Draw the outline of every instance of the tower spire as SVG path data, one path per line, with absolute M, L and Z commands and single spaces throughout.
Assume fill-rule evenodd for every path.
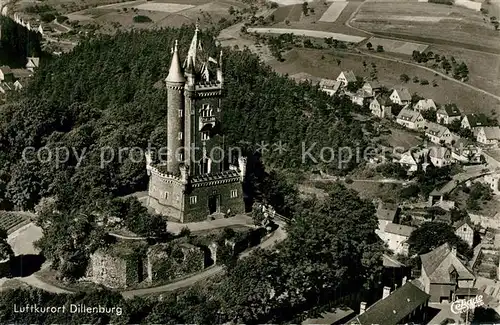
M 186 59 L 183 66 L 185 67 L 189 64 L 190 60 L 192 60 L 193 68 L 197 69 L 196 68 L 197 60 L 197 51 L 200 50 L 201 52 L 201 45 L 198 40 L 199 24 L 197 20 L 195 27 L 195 32 L 192 39 Z
M 175 42 L 171 64 L 169 71 L 169 73 L 166 79 L 166 82 L 178 83 L 182 83 L 186 81 L 185 80 L 184 75 L 183 75 L 181 66 L 178 53 L 178 42 L 176 39 Z

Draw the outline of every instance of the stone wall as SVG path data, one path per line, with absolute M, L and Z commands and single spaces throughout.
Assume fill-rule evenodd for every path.
M 243 196 L 242 184 L 239 182 L 234 182 L 230 183 L 227 183 L 205 187 L 199 187 L 186 191 L 184 206 L 185 208 L 184 222 L 194 222 L 207 220 L 208 216 L 210 215 L 209 204 L 209 198 L 212 196 L 219 196 L 219 212 L 224 215 L 229 209 L 232 214 L 239 214 L 245 212 L 245 208 Z M 231 197 L 231 190 L 237 190 L 237 196 L 234 198 Z M 190 198 L 196 195 L 196 203 L 190 203 L 192 202 Z
M 201 248 L 185 243 L 174 243 L 160 244 L 152 246 L 149 250 L 147 256 L 147 279 L 149 283 L 167 282 L 177 278 L 181 277 L 203 270 L 205 258 L 205 254 Z

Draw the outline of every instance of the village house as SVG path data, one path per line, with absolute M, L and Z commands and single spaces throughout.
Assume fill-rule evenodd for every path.
M 351 99 L 352 102 L 360 106 L 362 106 L 369 100 L 373 98 L 373 95 L 372 95 L 363 89 L 357 89 L 359 90 L 355 93 L 347 93 L 347 94 Z
M 409 173 L 414 172 L 418 170 L 419 165 L 422 165 L 423 170 L 425 170 L 428 164 L 427 158 L 428 154 L 428 149 L 424 148 L 425 149 L 411 149 L 403 153 L 397 162 L 403 167 L 407 169 Z
M 0 82 L 6 82 L 6 83 L 15 81 L 14 75 L 10 67 L 6 66 L 1 66 L 0 69 Z
M 391 107 L 392 103 L 389 99 L 388 96 L 378 95 L 370 102 L 370 105 L 369 107 L 372 114 L 380 118 L 388 118 L 392 116 Z
M 457 105 L 450 104 L 443 107 L 441 107 L 437 112 L 437 122 L 441 124 L 449 124 L 453 123 L 453 121 L 457 120 L 461 120 L 461 115 L 460 110 L 455 106 Z
M 427 311 L 430 296 L 411 282 L 405 280 L 402 286 L 391 293 L 391 287 L 383 287 L 382 298 L 367 308 L 365 302 L 361 302 L 359 315 L 346 323 L 350 325 L 365 325 L 382 324 L 386 325 L 409 324 L 425 324 L 428 318 Z
M 432 142 L 438 144 L 451 144 L 453 137 L 451 133 L 448 128 L 442 125 L 435 123 L 431 122 L 427 122 L 429 123 L 426 123 L 426 129 L 425 134 L 429 139 Z
M 452 157 L 451 156 L 452 154 L 450 149 L 445 147 L 438 146 L 434 146 L 434 147 L 429 148 L 429 159 L 433 166 L 441 168 L 450 165 L 452 161 Z
M 452 146 L 452 158 L 456 161 L 462 163 L 481 163 L 481 149 L 471 141 L 469 140 L 458 139 Z
M 461 127 L 465 129 L 469 129 L 473 131 L 479 127 L 487 126 L 488 124 L 488 119 L 486 115 L 481 113 L 480 114 L 476 114 L 472 113 L 474 114 L 468 114 L 463 117 L 461 123 Z
M 482 127 L 478 128 L 476 140 L 480 143 L 486 145 L 497 145 L 500 141 L 500 127 L 496 126 L 491 126 L 487 127 Z
M 473 247 L 474 235 L 474 228 L 465 220 L 461 220 L 463 221 L 458 221 L 454 224 L 455 232 L 456 235 L 463 240 L 470 246 L 468 247 Z
M 408 255 L 408 246 L 407 241 L 411 234 L 415 228 L 409 226 L 392 223 L 388 223 L 385 228 L 383 232 L 378 233 L 379 237 L 385 242 L 390 250 L 396 254 Z
M 0 82 L 0 93 L 3 94 L 7 94 L 9 92 L 14 90 L 14 84 L 11 82 Z
M 368 93 L 372 96 L 375 96 L 379 94 L 382 88 L 382 86 L 376 81 L 372 81 L 368 82 L 365 82 L 363 86 L 362 85 L 362 89 Z
M 468 289 L 474 287 L 475 277 L 472 273 L 457 256 L 456 248 L 452 248 L 446 243 L 429 252 L 420 256 L 422 264 L 421 271 L 421 276 L 418 280 L 422 283 L 425 292 L 431 295 L 430 301 L 439 303 L 446 302 L 450 302 L 455 299 L 455 295 L 459 289 Z
M 391 204 L 382 202 L 379 202 L 376 213 L 379 224 L 378 230 L 379 232 L 383 232 L 388 223 L 397 223 L 398 221 L 400 211 L 399 207 L 395 204 Z
M 488 185 L 495 195 L 500 195 L 500 173 L 495 173 L 497 174 L 493 174 L 485 175 L 484 178 L 485 183 Z
M 404 108 L 400 112 L 397 117 L 396 122 L 401 125 L 406 127 L 407 128 L 415 130 L 423 128 L 425 124 L 425 120 L 419 112 Z
M 406 105 L 410 103 L 411 101 L 411 95 L 408 89 L 406 88 L 400 88 L 398 89 L 394 89 L 391 94 L 390 96 L 390 100 L 395 104 L 402 105 Z
M 420 99 L 414 106 L 414 108 L 415 110 L 420 112 L 430 110 L 432 109 L 435 110 L 437 109 L 435 104 L 433 100 L 431 99 Z
M 35 69 L 39 67 L 39 58 L 37 57 L 28 57 L 27 59 L 28 61 L 25 67 L 28 70 L 32 72 L 34 72 Z
M 350 83 L 355 82 L 357 81 L 356 77 L 352 70 L 348 71 L 342 71 L 339 75 L 336 80 L 342 83 L 342 86 L 345 87 Z
M 21 84 L 20 80 L 16 80 L 13 85 L 14 86 L 14 90 L 17 91 L 19 91 L 23 89 L 24 87 L 22 83 Z

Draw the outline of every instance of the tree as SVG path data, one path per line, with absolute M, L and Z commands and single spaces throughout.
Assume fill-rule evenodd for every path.
M 373 46 L 371 42 L 368 42 L 366 45 L 366 46 L 368 50 L 372 50 L 373 48 Z
M 400 77 L 400 81 L 406 83 L 410 80 L 410 77 L 406 74 L 401 74 Z
M 436 110 L 431 108 L 432 109 L 422 111 L 421 113 L 423 118 L 431 122 L 437 122 L 437 112 Z
M 447 243 L 453 247 L 455 246 L 460 254 L 469 258 L 472 257 L 473 252 L 465 242 L 454 233 L 454 229 L 449 225 L 441 222 L 425 222 L 420 227 L 413 231 L 408 240 L 410 255 L 416 254 L 421 255 L 426 253 L 440 246 L 445 243 Z
M 302 4 L 302 10 L 304 15 L 307 16 L 308 14 L 309 9 L 308 4 L 308 2 L 304 1 Z
M 377 47 L 376 51 L 379 52 L 384 52 L 384 49 L 382 45 L 377 45 Z

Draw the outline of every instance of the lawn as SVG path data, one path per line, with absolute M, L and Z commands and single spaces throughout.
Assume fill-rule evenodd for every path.
M 285 62 L 270 61 L 270 65 L 279 73 L 292 75 L 301 72 L 308 73 L 314 76 L 322 78 L 335 79 L 342 70 L 353 70 L 355 74 L 364 77 L 369 77 L 372 70 L 372 64 L 376 65 L 378 81 L 388 88 L 403 86 L 408 88 L 412 94 L 416 93 L 427 98 L 432 98 L 437 104 L 456 103 L 463 113 L 476 113 L 480 112 L 490 115 L 493 109 L 500 113 L 500 102 L 492 97 L 483 94 L 450 80 L 444 80 L 432 72 L 413 66 L 381 59 L 368 57 L 362 54 L 342 52 L 335 52 L 331 50 L 324 50 L 297 48 L 290 51 L 284 55 Z M 403 85 L 399 79 L 401 74 L 406 74 L 412 78 L 416 76 L 420 79 L 425 79 L 429 81 L 429 86 L 411 82 Z M 437 87 L 432 86 L 433 79 L 438 83 Z M 366 62 L 366 68 L 362 63 Z M 340 64 L 336 61 L 340 59 Z
M 394 125 L 388 123 L 385 126 L 389 128 L 391 132 L 390 134 L 385 134 L 380 137 L 380 139 L 387 143 L 390 147 L 395 148 L 404 148 L 404 150 L 408 150 L 422 144 L 422 139 L 418 137 L 418 135 L 413 132 L 400 128 L 394 127 Z

